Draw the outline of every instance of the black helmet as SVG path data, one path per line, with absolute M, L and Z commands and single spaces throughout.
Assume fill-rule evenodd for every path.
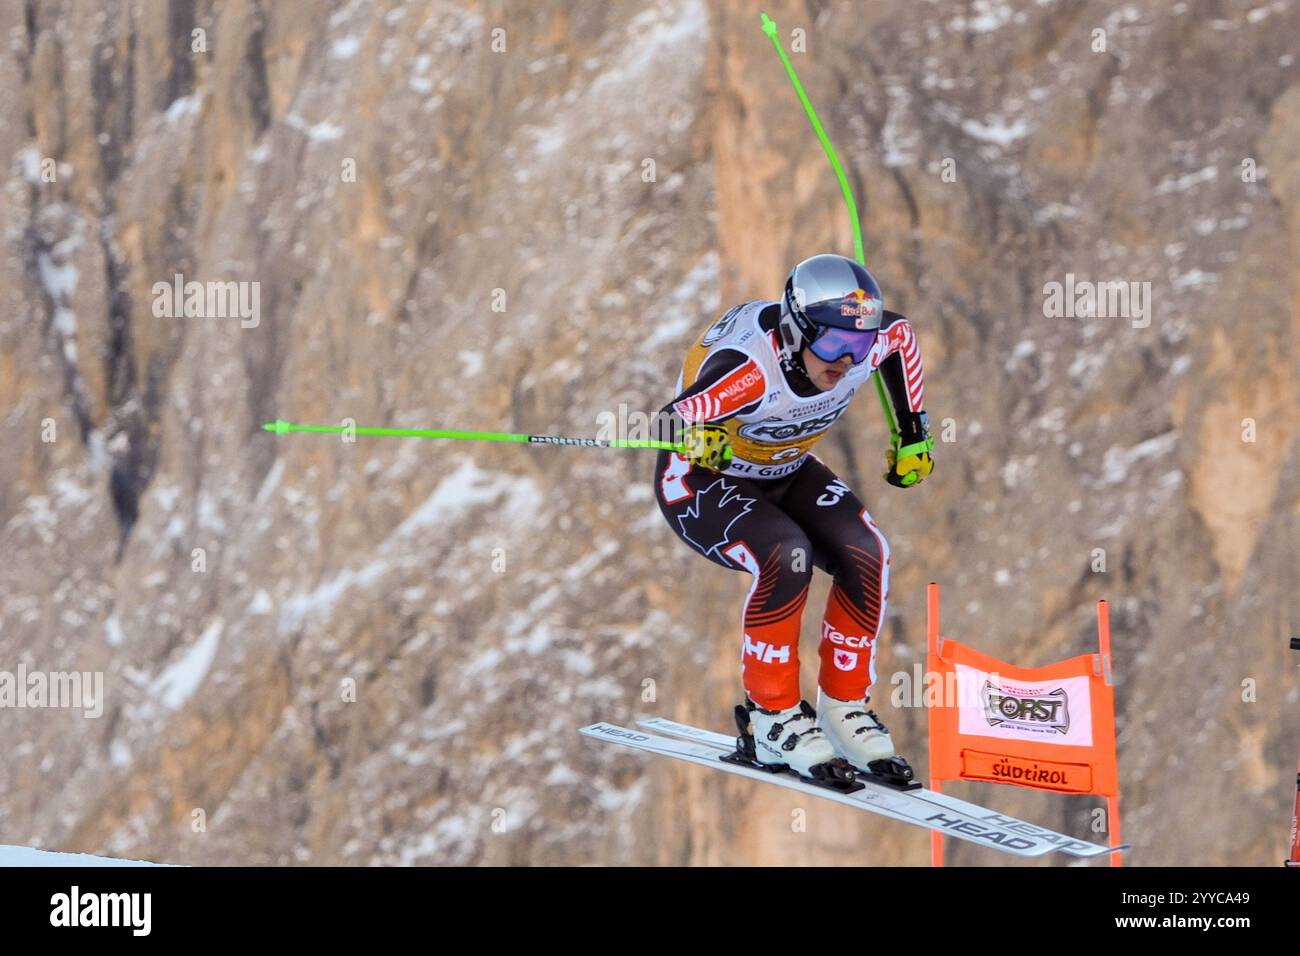
M 814 350 L 822 360 L 832 361 L 845 354 L 852 354 L 855 363 L 865 360 L 873 343 L 883 315 L 882 293 L 874 277 L 861 265 L 848 257 L 821 253 L 797 264 L 787 278 L 781 302 L 780 334 L 782 358 L 792 361 L 804 345 L 819 345 Z M 843 334 L 826 335 L 831 330 L 843 330 Z

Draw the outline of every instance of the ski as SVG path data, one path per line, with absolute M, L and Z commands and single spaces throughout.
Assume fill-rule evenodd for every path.
M 926 812 L 946 814 L 972 821 L 980 828 L 997 827 L 1047 846 L 1046 852 L 1056 850 L 1078 857 L 1089 858 L 1129 848 L 1129 843 L 1114 848 L 1084 841 L 989 809 L 949 795 L 918 787 L 904 790 L 860 776 L 856 779 L 864 785 L 863 791 L 858 791 L 853 802 L 873 808 L 871 802 L 879 798 L 865 794 L 883 792 L 891 797 L 890 806 L 897 806 L 902 802 L 910 803 L 915 808 L 913 816 L 924 817 Z M 658 733 L 699 742 L 720 755 L 733 753 L 736 738 L 662 718 L 637 720 L 638 726 Z M 917 819 L 906 820 L 941 831 L 946 835 L 962 837 L 961 828 L 951 824 L 935 826 Z M 973 842 L 985 843 L 987 838 L 975 838 Z
M 813 782 L 789 773 L 776 773 L 722 760 L 734 751 L 733 741 L 725 736 L 664 720 L 658 729 L 676 728 L 672 737 L 601 722 L 581 728 L 579 732 L 589 737 L 739 775 L 867 811 L 1021 857 L 1039 857 L 1058 850 L 1086 858 L 1108 852 L 1109 848 L 1086 843 L 961 801 L 953 801 L 953 806 L 937 804 L 926 797 L 942 797 L 927 791 L 907 791 L 880 784 L 859 781 L 851 791 Z M 719 747 L 718 737 L 727 743 Z M 967 806 L 973 813 L 955 805 Z

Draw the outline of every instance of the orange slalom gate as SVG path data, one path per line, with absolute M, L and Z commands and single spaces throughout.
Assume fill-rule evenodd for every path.
M 1097 603 L 1099 651 L 1036 668 L 1019 667 L 999 660 L 939 634 L 939 587 L 933 581 L 927 588 L 928 647 L 927 679 L 937 680 L 940 692 L 934 704 L 927 688 L 926 700 L 929 710 L 930 789 L 939 792 L 941 780 L 977 780 L 1070 794 L 1092 794 L 1106 797 L 1111 847 L 1120 845 L 1119 803 L 1108 607 L 1104 600 Z M 932 832 L 932 865 L 943 866 L 943 836 Z M 1120 851 L 1110 853 L 1110 865 L 1120 866 Z

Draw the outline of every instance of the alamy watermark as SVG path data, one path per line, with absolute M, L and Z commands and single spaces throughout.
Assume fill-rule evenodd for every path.
M 648 413 L 643 411 L 630 409 L 626 403 L 620 403 L 616 411 L 600 411 L 596 417 L 597 425 L 596 438 L 601 441 L 669 441 L 674 433 L 672 414 L 658 411 Z
M 26 664 L 20 663 L 17 672 L 0 671 L 0 708 L 45 708 L 82 709 L 84 717 L 97 718 L 103 715 L 104 689 L 104 672 L 58 672 L 28 671 Z
M 241 328 L 256 328 L 260 323 L 260 282 L 215 281 L 203 282 L 192 280 L 187 282 L 182 274 L 176 273 L 172 282 L 157 281 L 150 289 L 154 297 L 152 311 L 154 316 L 160 318 L 240 318 Z
M 1043 287 L 1044 302 L 1043 315 L 1049 318 L 1129 318 L 1133 328 L 1147 328 L 1151 320 L 1151 283 L 1119 280 L 1095 282 L 1088 280 L 1076 280 L 1074 273 L 1067 273 L 1064 283 L 1053 281 L 1045 283 Z
M 902 670 L 896 671 L 890 676 L 889 683 L 892 688 L 890 700 L 895 709 L 914 708 L 984 707 L 987 702 L 986 689 L 988 682 L 999 684 L 1001 676 L 995 671 L 978 677 L 960 674 L 955 671 L 932 671 L 923 669 L 921 663 L 915 663 L 910 671 Z

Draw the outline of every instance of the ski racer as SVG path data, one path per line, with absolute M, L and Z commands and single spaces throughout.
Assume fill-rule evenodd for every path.
M 932 473 L 932 443 L 923 406 L 924 378 L 919 346 L 907 317 L 884 309 L 879 284 L 865 268 L 847 257 L 825 253 L 802 261 L 789 273 L 780 301 L 745 301 L 714 322 L 688 350 L 673 400 L 661 412 L 684 452 L 659 452 L 654 478 L 656 497 L 668 525 L 688 545 L 717 565 L 750 573 L 753 580 L 744 604 L 741 670 L 753 748 L 759 763 L 818 779 L 838 757 L 865 772 L 873 762 L 897 758 L 889 731 L 867 707 L 875 677 L 875 650 L 888 595 L 890 554 L 886 539 L 855 492 L 811 452 L 877 370 L 882 376 L 900 429 L 884 477 L 891 485 L 908 489 Z M 833 582 L 822 620 L 816 709 L 801 698 L 798 653 L 800 626 L 813 566 L 832 574 Z

